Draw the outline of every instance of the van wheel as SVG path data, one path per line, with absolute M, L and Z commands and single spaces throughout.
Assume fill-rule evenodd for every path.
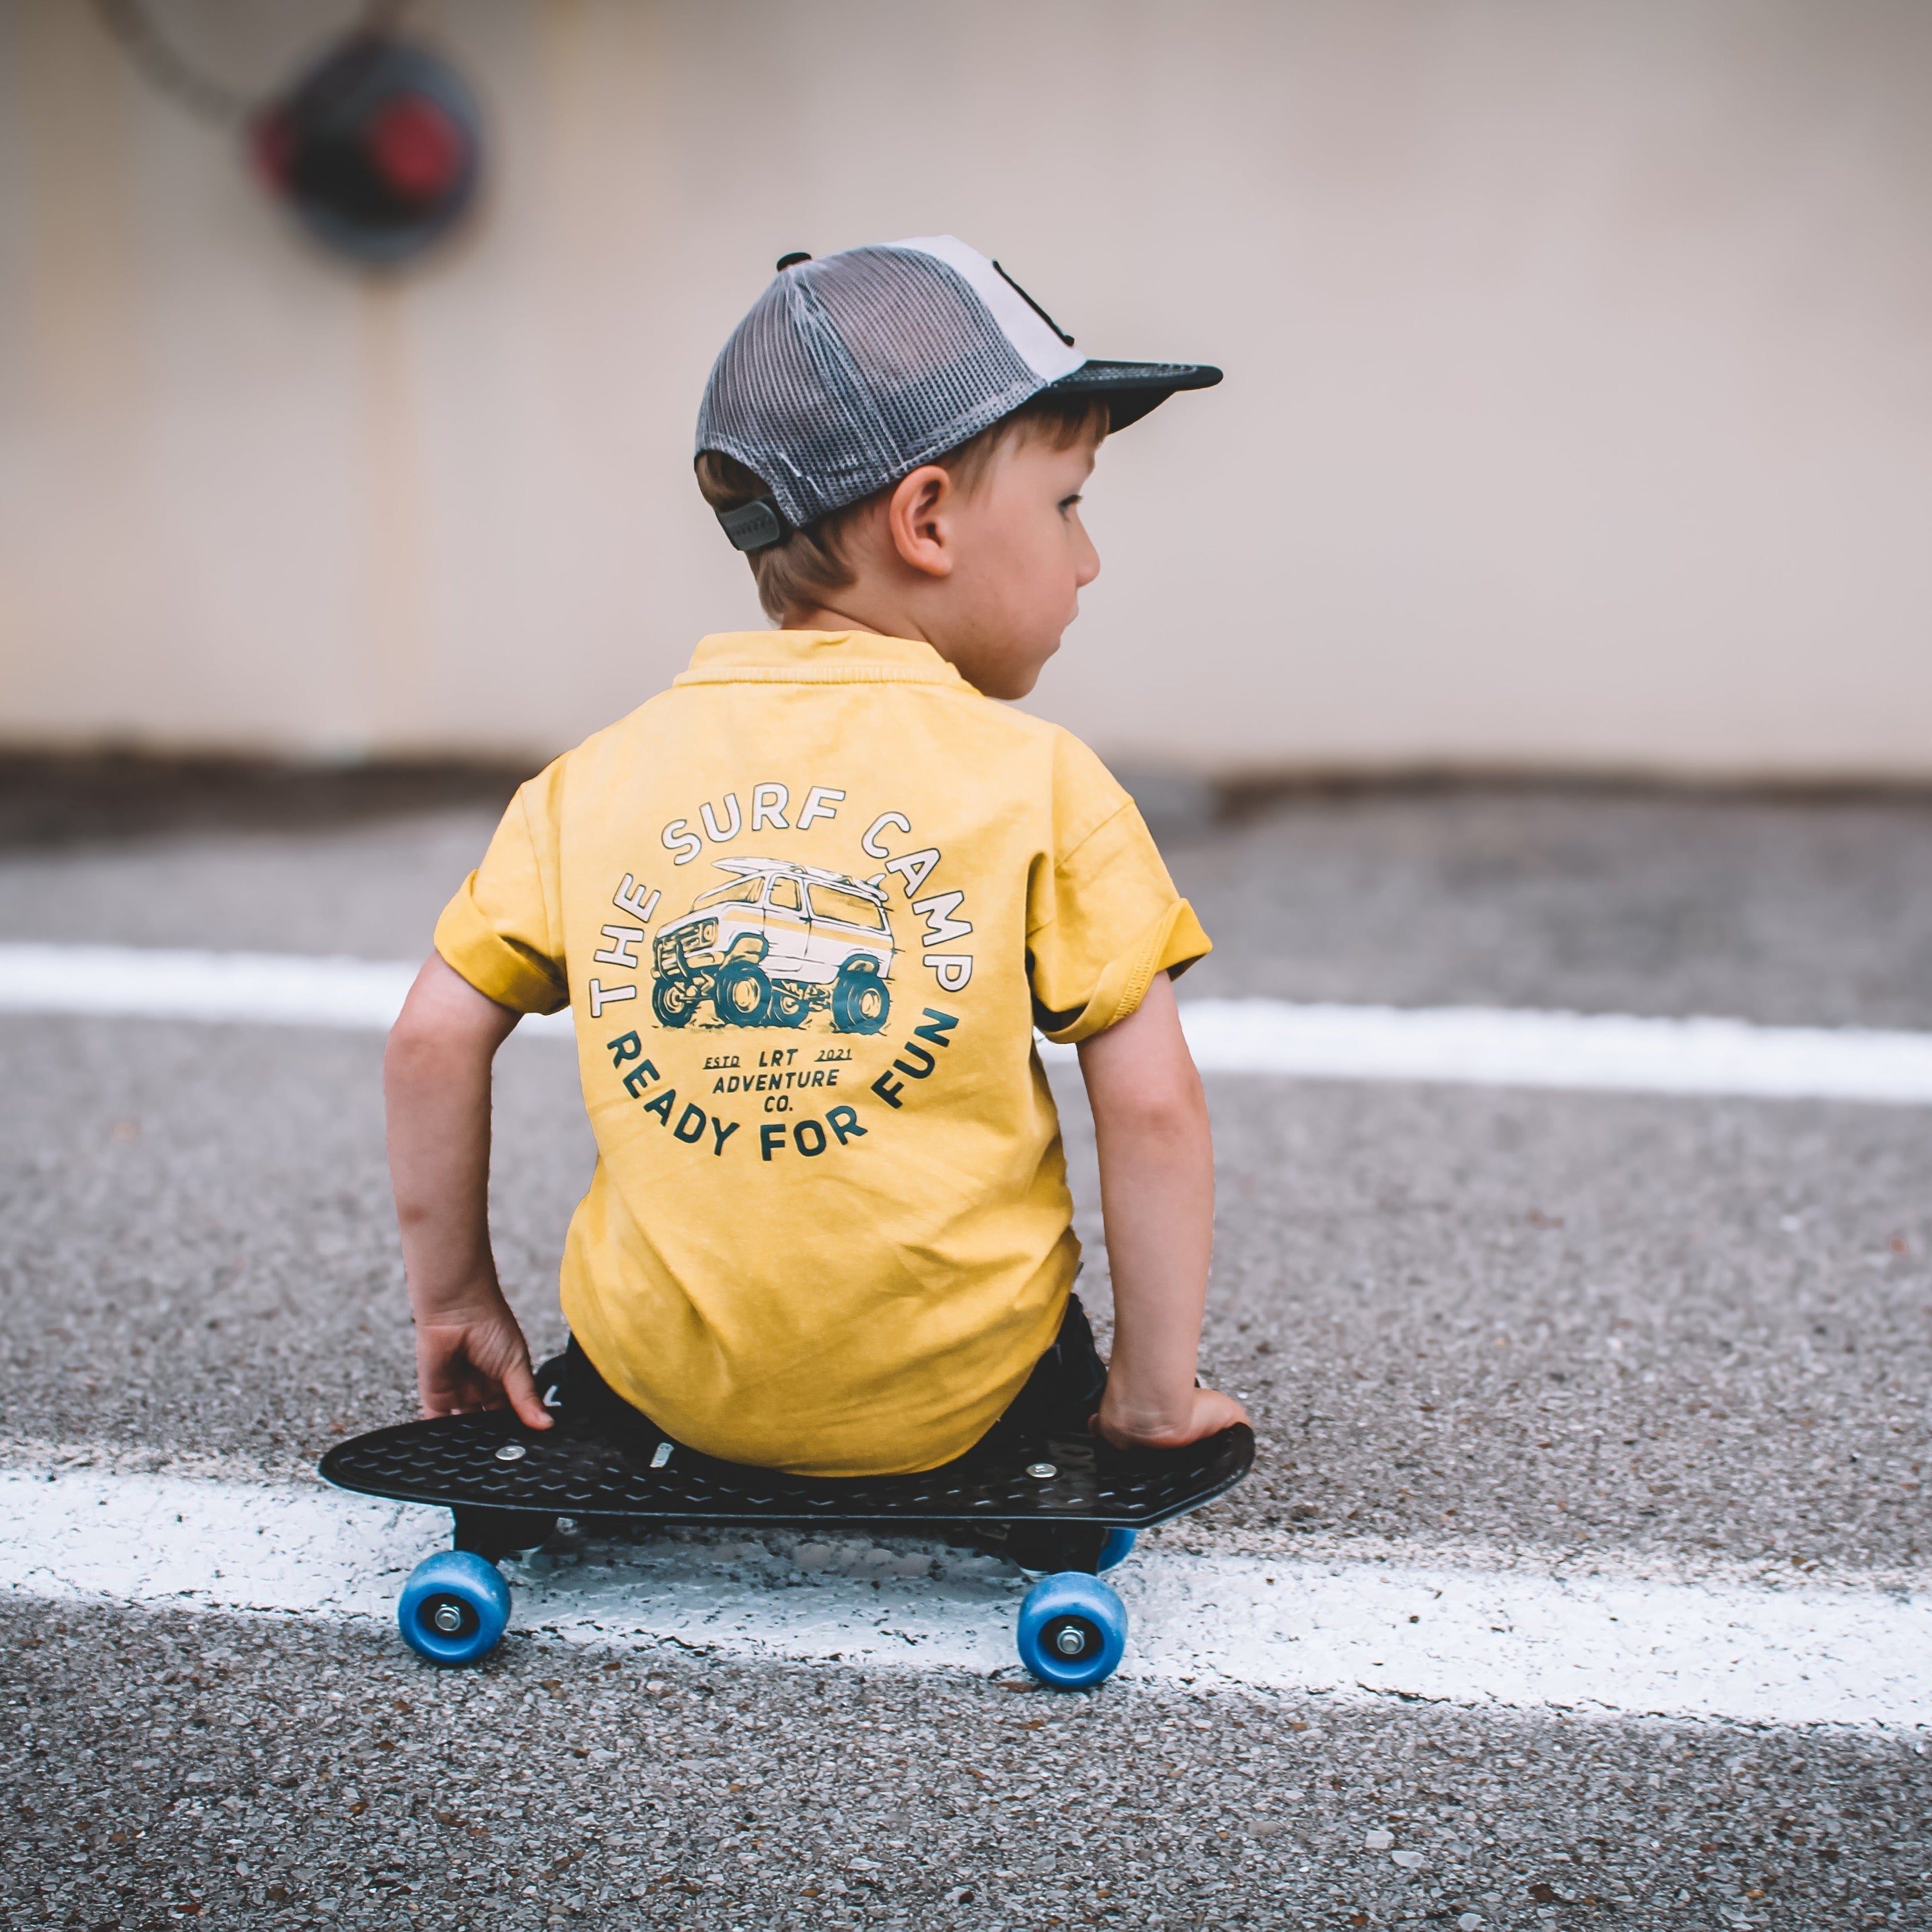
M 772 987 L 762 968 L 752 959 L 740 958 L 728 961 L 716 971 L 712 992 L 713 1006 L 719 1021 L 744 1027 L 757 1027 L 767 1024 L 772 1002 Z
M 802 1024 L 811 1010 L 810 996 L 784 982 L 778 982 L 772 988 L 768 1020 L 772 1024 L 795 1028 Z
M 681 1028 L 688 1023 L 699 998 L 699 988 L 692 982 L 661 976 L 654 982 L 652 995 L 652 1010 L 659 1022 L 669 1028 Z
M 831 1007 L 834 1028 L 840 1032 L 874 1034 L 885 1026 L 891 1009 L 889 990 L 879 979 L 876 962 L 862 957 L 848 961 L 840 971 L 832 992 Z

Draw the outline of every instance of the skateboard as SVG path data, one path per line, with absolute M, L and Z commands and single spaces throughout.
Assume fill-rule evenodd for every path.
M 1016 1632 L 1020 1660 L 1045 1685 L 1076 1689 L 1102 1682 L 1120 1662 L 1128 1629 L 1125 1606 L 1102 1576 L 1127 1557 L 1138 1532 L 1197 1508 L 1233 1487 L 1252 1466 L 1255 1438 L 1244 1424 L 1179 1450 L 1119 1451 L 1089 1434 L 981 1444 L 956 1461 L 921 1474 L 832 1479 L 771 1472 L 716 1460 L 644 1427 L 621 1441 L 560 1418 L 550 1431 L 530 1430 L 502 1410 L 420 1420 L 359 1436 L 332 1448 L 320 1462 L 320 1474 L 338 1487 L 389 1500 L 448 1507 L 454 1515 L 453 1547 L 425 1559 L 408 1579 L 398 1605 L 401 1635 L 416 1653 L 436 1664 L 472 1664 L 493 1650 L 506 1628 L 512 1604 L 498 1562 L 545 1542 L 566 1517 L 592 1536 L 634 1539 L 669 1526 L 823 1527 L 936 1534 L 993 1548 L 1038 1577 L 1023 1600 Z

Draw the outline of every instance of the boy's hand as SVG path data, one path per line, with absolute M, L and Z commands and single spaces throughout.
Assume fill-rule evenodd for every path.
M 525 1337 L 507 1304 L 500 1302 L 497 1307 L 470 1317 L 449 1313 L 417 1324 L 416 1345 L 419 1393 L 424 1413 L 430 1417 L 510 1407 L 526 1426 L 548 1430 L 554 1423 L 538 1396 Z
M 1137 1403 L 1127 1391 L 1111 1379 L 1093 1425 L 1102 1437 L 1116 1449 L 1180 1448 L 1250 1420 L 1242 1404 L 1222 1392 L 1198 1387 L 1188 1390 L 1180 1407 Z

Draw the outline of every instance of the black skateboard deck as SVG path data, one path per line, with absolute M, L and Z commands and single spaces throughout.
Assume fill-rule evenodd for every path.
M 1229 1490 L 1252 1466 L 1255 1439 L 1244 1424 L 1178 1450 L 1120 1452 L 1088 1434 L 1022 1440 L 998 1434 L 952 1462 L 925 1474 L 850 1479 L 796 1476 L 724 1462 L 644 1429 L 616 1440 L 561 1417 L 550 1431 L 528 1430 L 506 1411 L 412 1422 L 350 1439 L 324 1456 L 320 1473 L 338 1487 L 389 1500 L 449 1508 L 454 1516 L 454 1546 L 417 1565 L 398 1602 L 403 1638 L 422 1657 L 440 1665 L 474 1664 L 489 1653 L 507 1629 L 513 1603 L 497 1562 L 544 1542 L 566 1516 L 587 1534 L 618 1538 L 675 1526 L 838 1527 L 962 1537 L 998 1548 L 1024 1569 L 1041 1573 L 1019 1608 L 1015 1635 L 1020 1660 L 1040 1682 L 1064 1689 L 1092 1688 L 1121 1661 L 1128 1634 L 1126 1607 L 1100 1574 L 1125 1559 L 1138 1532 L 1198 1507 Z
M 836 1479 L 790 1474 L 722 1461 L 647 1431 L 625 1442 L 578 1430 L 562 1419 L 548 1432 L 527 1430 L 506 1411 L 416 1421 L 358 1436 L 328 1450 L 319 1472 L 338 1487 L 386 1499 L 447 1507 L 458 1514 L 458 1546 L 493 1556 L 542 1540 L 538 1522 L 568 1516 L 589 1528 L 614 1532 L 623 1526 L 841 1526 L 877 1529 L 990 1530 L 1045 1533 L 1016 1541 L 1065 1543 L 1064 1533 L 1146 1528 L 1198 1508 L 1232 1488 L 1252 1464 L 1254 1436 L 1243 1424 L 1180 1450 L 1119 1451 L 1090 1435 L 979 1446 L 958 1460 L 920 1474 Z

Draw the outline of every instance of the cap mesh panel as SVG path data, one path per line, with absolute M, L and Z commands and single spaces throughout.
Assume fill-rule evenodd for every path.
M 763 478 L 788 521 L 800 526 L 888 486 L 924 462 L 961 444 L 1046 386 L 1010 343 L 968 282 L 948 264 L 916 250 L 874 247 L 855 249 L 782 272 L 765 291 L 721 351 L 708 382 L 698 421 L 698 448 L 728 453 Z

